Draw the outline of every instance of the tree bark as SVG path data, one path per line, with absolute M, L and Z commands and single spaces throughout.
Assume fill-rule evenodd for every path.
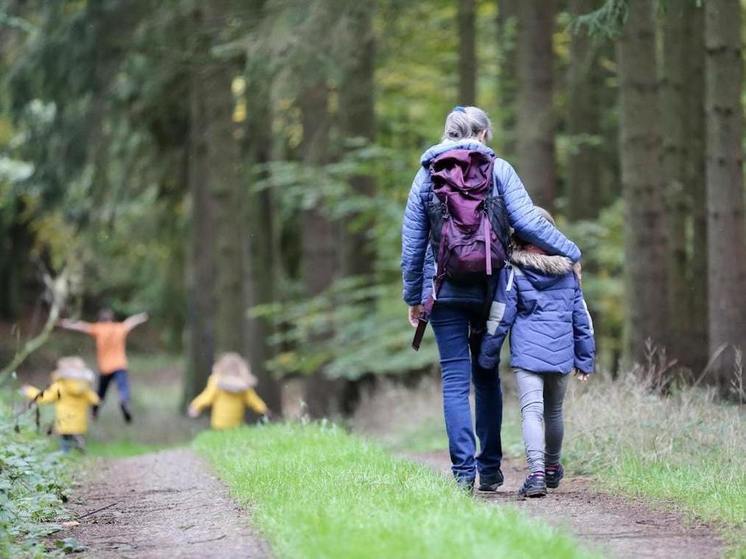
M 534 202 L 552 212 L 556 191 L 556 170 L 554 138 L 556 133 L 553 111 L 553 62 L 552 37 L 554 25 L 554 0 L 522 0 L 518 8 L 518 34 L 517 49 L 518 71 L 517 114 L 517 164 L 518 170 Z
M 514 158 L 516 150 L 516 104 L 518 79 L 516 49 L 518 17 L 517 15 L 519 0 L 498 0 L 497 23 L 499 54 L 499 65 L 497 90 L 500 105 L 501 125 L 499 132 L 502 156 L 509 159 Z
M 279 278 L 280 262 L 279 230 L 277 220 L 277 210 L 272 189 L 265 189 L 257 192 L 248 184 L 249 201 L 246 221 L 249 235 L 249 253 L 246 259 L 249 268 L 245 274 L 249 281 L 247 292 L 249 308 L 277 301 L 276 285 Z M 246 124 L 246 158 L 250 166 L 254 166 L 254 173 L 246 173 L 248 177 L 266 178 L 266 172 L 259 169 L 272 159 L 272 117 L 270 97 L 271 78 L 263 60 L 252 60 L 249 64 L 247 94 L 249 108 Z M 249 318 L 247 331 L 249 352 L 252 358 L 253 370 L 259 381 L 257 390 L 272 411 L 282 414 L 282 401 L 280 385 L 267 369 L 266 362 L 275 353 L 269 342 L 270 336 L 276 332 L 271 318 Z M 260 0 L 254 2 L 253 13 L 261 15 L 264 2 Z M 253 24 L 260 24 L 260 19 Z
M 477 89 L 477 69 L 476 46 L 475 13 L 475 0 L 458 0 L 458 24 L 459 46 L 458 50 L 459 72 L 459 84 L 457 104 L 467 106 L 476 105 Z
M 686 164 L 688 153 L 686 121 L 688 106 L 685 90 L 687 77 L 687 54 L 685 32 L 684 3 L 672 3 L 668 8 L 662 27 L 663 38 L 660 105 L 662 118 L 663 141 L 662 160 L 664 174 L 668 232 L 668 296 L 671 324 L 671 356 L 684 364 L 688 360 L 685 355 L 691 341 L 686 337 L 690 326 L 691 302 L 688 272 L 687 229 L 690 207 L 686 185 L 687 175 Z
M 203 77 L 208 85 L 205 89 L 205 93 L 208 179 L 210 191 L 215 203 L 215 230 L 216 298 L 215 329 L 216 351 L 221 352 L 233 351 L 245 355 L 247 297 L 244 288 L 244 278 L 246 247 L 245 213 L 243 185 L 240 172 L 240 148 L 233 119 L 235 100 L 231 89 L 233 80 L 240 72 L 237 61 L 232 59 L 218 59 L 210 55 L 204 69 Z M 229 0 L 213 0 L 205 5 L 207 30 L 211 35 L 211 43 L 216 44 L 220 42 L 219 31 L 227 27 L 231 4 Z
M 190 197 L 191 231 L 189 236 L 188 299 L 189 360 L 185 374 L 183 405 L 187 404 L 202 390 L 210 373 L 214 357 L 214 315 L 215 303 L 213 293 L 215 279 L 213 254 L 214 238 L 214 205 L 208 184 L 206 121 L 206 114 L 204 89 L 206 85 L 202 71 L 202 62 L 200 56 L 193 56 L 190 72 L 189 129 L 187 167 Z M 205 52 L 207 45 L 203 32 L 204 14 L 198 9 L 192 13 L 191 53 Z
M 743 66 L 741 40 L 741 6 L 739 0 L 719 0 L 705 2 L 706 96 L 707 161 L 706 166 L 708 210 L 709 298 L 709 321 L 710 347 L 713 352 L 723 344 L 741 351 L 746 348 L 746 249 L 744 235 L 744 212 L 742 162 L 743 120 L 741 97 L 743 78 Z M 713 379 L 725 389 L 733 373 L 733 351 L 728 351 L 715 363 Z
M 338 262 L 336 254 L 336 238 L 337 228 L 324 213 L 323 202 L 319 201 L 314 208 L 304 211 L 302 218 L 302 275 L 304 287 L 308 296 L 316 296 L 331 286 L 338 273 Z M 304 163 L 310 166 L 318 166 L 328 163 L 330 123 L 329 106 L 329 90 L 326 81 L 318 81 L 307 88 L 300 97 L 303 129 L 303 153 Z M 336 412 L 338 383 L 327 378 L 322 370 L 314 372 L 305 382 L 305 398 L 309 414 L 313 417 L 324 417 Z
M 362 2 L 348 8 L 349 26 L 349 44 L 347 50 L 352 54 L 344 68 L 344 75 L 339 88 L 339 117 L 342 139 L 361 139 L 368 143 L 374 142 L 375 129 L 374 90 L 375 40 L 372 25 L 372 20 L 375 4 L 371 2 Z M 348 227 L 343 236 L 341 269 L 344 276 L 369 275 L 373 273 L 375 261 L 374 241 L 369 237 L 373 227 L 372 221 L 363 219 L 362 214 L 358 213 L 352 215 L 347 219 Z M 359 174 L 350 178 L 350 187 L 354 196 L 372 198 L 375 194 L 375 184 L 372 175 Z
M 644 364 L 646 356 L 646 340 L 650 339 L 658 347 L 667 343 L 668 317 L 666 298 L 661 292 L 667 285 L 667 255 L 664 202 L 662 192 L 662 171 L 660 163 L 661 141 L 659 127 L 657 96 L 658 91 L 656 71 L 654 5 L 646 0 L 630 0 L 628 17 L 617 47 L 618 66 L 620 86 L 621 167 L 626 216 L 625 243 L 625 261 L 627 273 L 627 335 L 628 353 L 635 362 Z
M 704 9 L 693 2 L 687 2 L 685 6 L 687 75 L 685 88 L 687 108 L 685 116 L 687 144 L 686 178 L 685 182 L 690 206 L 693 236 L 691 250 L 689 257 L 689 282 L 690 290 L 687 296 L 691 301 L 689 324 L 689 350 L 687 354 L 687 364 L 697 373 L 705 368 L 709 355 L 708 302 L 707 211 L 706 166 L 706 133 L 704 103 L 705 91 Z
M 601 146 L 601 116 L 600 93 L 603 86 L 600 73 L 598 44 L 591 38 L 585 30 L 578 30 L 572 34 L 570 46 L 570 63 L 568 75 L 567 124 L 570 143 L 570 151 L 568 159 L 567 190 L 567 216 L 573 220 L 594 219 L 603 206 L 604 201 L 601 176 L 601 164 L 603 157 Z M 591 0 L 570 0 L 570 11 L 573 17 L 591 12 L 596 4 Z

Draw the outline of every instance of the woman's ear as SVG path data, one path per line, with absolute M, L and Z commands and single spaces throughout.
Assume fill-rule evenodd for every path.
M 477 140 L 481 143 L 486 144 L 487 130 L 482 130 L 477 136 Z

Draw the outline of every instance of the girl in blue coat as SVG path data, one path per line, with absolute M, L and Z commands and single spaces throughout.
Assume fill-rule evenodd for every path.
M 572 261 L 565 257 L 549 255 L 541 249 L 514 235 L 514 248 L 509 263 L 501 272 L 479 357 L 479 365 L 490 370 L 498 366 L 501 345 L 510 331 L 511 364 L 516 374 L 522 417 L 522 429 L 530 474 L 519 491 L 520 496 L 539 497 L 546 495 L 547 487 L 556 488 L 563 476 L 560 458 L 563 435 L 562 407 L 569 374 L 574 370 L 581 381 L 585 381 L 594 369 L 595 347 L 592 322 L 585 303 L 579 279 L 574 271 Z M 540 210 L 547 222 L 555 224 L 549 213 Z
M 471 334 L 483 330 L 485 304 L 491 301 L 495 282 L 491 282 L 488 290 L 484 284 L 457 284 L 447 279 L 442 286 L 430 318 L 440 355 L 445 422 L 453 473 L 460 486 L 472 490 L 478 472 L 481 490 L 493 491 L 504 482 L 501 470 L 501 442 L 502 396 L 499 376 L 493 366 L 485 369 L 478 366 L 477 361 L 481 338 Z M 510 164 L 497 156 L 486 144 L 492 137 L 492 126 L 487 114 L 477 107 L 457 107 L 447 116 L 442 142 L 425 151 L 410 191 L 402 227 L 402 254 L 403 298 L 409 308 L 409 320 L 414 328 L 431 291 L 438 245 L 431 230 L 428 209 L 434 202 L 430 164 L 440 155 L 450 150 L 462 149 L 480 152 L 494 159 L 494 192 L 504 203 L 504 214 L 494 218 L 506 221 L 526 239 L 551 254 L 561 254 L 574 262 L 580 260 L 580 252 L 576 246 L 538 213 L 520 179 Z M 475 389 L 476 417 L 476 431 L 480 444 L 480 453 L 476 455 L 475 430 L 472 421 L 469 397 L 472 381 Z

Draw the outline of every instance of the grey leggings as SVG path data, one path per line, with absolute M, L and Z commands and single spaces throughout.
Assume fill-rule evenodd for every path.
M 517 369 L 515 372 L 521 409 L 523 438 L 530 472 L 545 471 L 545 463 L 554 464 L 559 463 L 563 437 L 563 423 L 562 406 L 569 375 L 550 373 L 539 374 Z

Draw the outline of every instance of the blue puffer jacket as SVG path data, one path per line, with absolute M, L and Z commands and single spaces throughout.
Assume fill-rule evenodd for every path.
M 421 167 L 413 182 L 404 215 L 402 230 L 402 249 L 401 266 L 404 286 L 403 299 L 410 306 L 418 305 L 426 299 L 431 291 L 435 265 L 430 239 L 430 226 L 427 209 L 432 197 L 432 184 L 428 170 L 432 160 L 444 152 L 455 148 L 476 150 L 495 156 L 493 150 L 478 141 L 446 141 L 430 148 L 421 157 Z M 510 164 L 501 159 L 495 159 L 494 172 L 498 192 L 503 198 L 509 223 L 522 238 L 552 254 L 562 255 L 575 262 L 582 257 L 578 247 L 544 219 L 536 210 L 522 182 Z M 485 288 L 481 285 L 456 285 L 445 281 L 438 298 L 440 302 L 479 303 L 484 302 Z
M 594 372 L 595 346 L 592 323 L 579 282 L 573 271 L 571 260 L 558 256 L 549 256 L 523 251 L 513 251 L 511 263 L 501 271 L 498 286 L 487 324 L 487 333 L 482 343 L 478 364 L 487 369 L 495 369 L 499 361 L 501 347 L 506 336 L 510 330 L 511 358 L 512 367 L 538 373 L 568 373 L 575 369 L 587 373 Z

